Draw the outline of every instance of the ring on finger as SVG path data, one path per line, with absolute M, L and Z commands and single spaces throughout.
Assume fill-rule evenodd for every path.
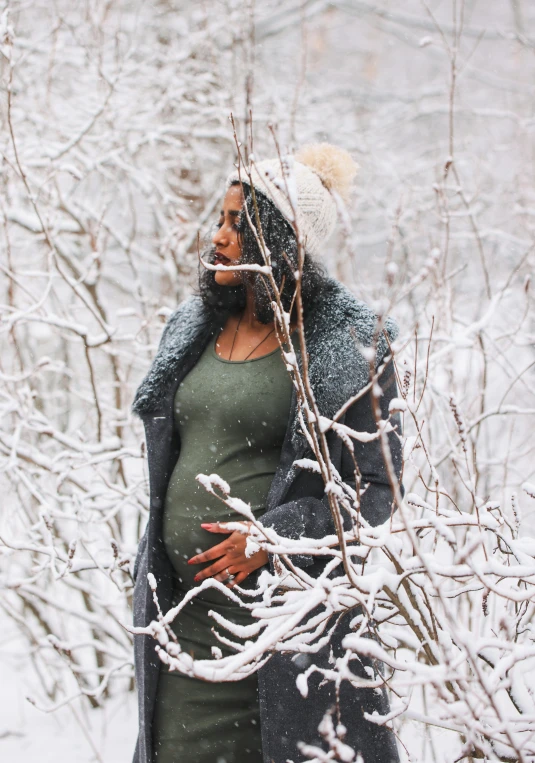
M 225 582 L 229 582 L 235 579 L 236 575 L 232 574 L 229 571 L 227 567 L 225 570 L 225 571 L 227 575 L 227 581 Z

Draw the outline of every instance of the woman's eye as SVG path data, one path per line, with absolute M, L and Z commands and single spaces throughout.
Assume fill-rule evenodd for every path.
M 224 222 L 218 221 L 215 225 L 216 228 L 219 229 L 222 227 L 223 223 Z M 236 223 L 231 226 L 233 230 L 238 231 L 239 229 L 239 224 Z

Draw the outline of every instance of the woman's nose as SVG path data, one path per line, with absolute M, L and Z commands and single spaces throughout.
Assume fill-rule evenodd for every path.
M 227 242 L 227 237 L 224 231 L 224 226 L 222 226 L 218 229 L 217 229 L 213 236 L 212 241 L 214 245 L 220 244 L 224 245 L 229 242 Z

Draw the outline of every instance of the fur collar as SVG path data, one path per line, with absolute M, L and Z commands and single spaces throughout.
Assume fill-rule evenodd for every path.
M 330 418 L 348 399 L 369 382 L 369 363 L 364 357 L 360 349 L 373 345 L 377 316 L 367 304 L 355 298 L 346 287 L 330 277 L 306 320 L 305 336 L 309 358 L 309 372 L 311 385 L 321 414 Z M 145 378 L 137 389 L 132 409 L 140 418 L 158 411 L 177 376 L 177 371 L 194 346 L 204 342 L 214 331 L 217 325 L 209 309 L 205 307 L 200 297 L 193 296 L 181 304 L 171 316 L 164 330 L 156 356 Z M 398 332 L 397 324 L 389 317 L 377 342 L 377 365 L 388 352 L 388 341 L 394 341 Z M 297 417 L 293 424 L 293 440 L 295 445 L 303 437 L 297 431 Z

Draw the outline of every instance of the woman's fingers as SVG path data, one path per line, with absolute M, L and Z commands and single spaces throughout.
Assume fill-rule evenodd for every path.
M 226 583 L 228 580 L 229 575 L 234 575 L 236 579 L 239 572 L 231 567 L 226 567 L 223 571 L 214 576 L 214 580 L 215 579 L 221 582 Z
M 187 564 L 198 564 L 213 560 L 223 556 L 228 552 L 228 541 L 225 540 L 204 552 L 189 559 Z
M 228 522 L 216 522 L 212 523 L 201 523 L 200 527 L 210 532 L 219 533 L 229 534 L 237 531 L 236 530 L 228 528 Z M 239 524 L 245 528 L 249 529 L 251 525 L 251 521 L 241 521 L 237 522 L 232 522 L 233 525 Z
M 213 577 L 219 581 L 226 582 L 228 577 L 228 571 L 232 565 L 232 574 L 236 574 L 236 578 L 228 583 L 230 587 L 232 583 L 239 584 L 254 570 L 267 563 L 267 552 L 259 551 L 251 557 L 245 557 L 245 551 L 247 539 L 243 533 L 234 530 L 228 538 L 204 552 L 195 556 L 188 560 L 188 564 L 201 564 L 206 562 L 215 561 L 210 566 L 206 567 L 195 575 L 194 582 L 200 582 L 209 577 Z M 214 532 L 228 532 L 222 523 L 207 523 L 202 525 L 205 529 L 212 528 Z
M 227 583 L 227 587 L 232 588 L 236 585 L 239 585 L 248 577 L 249 573 L 244 571 L 239 571 L 241 572 L 238 572 L 233 580 Z
M 223 558 L 208 567 L 205 568 L 197 573 L 194 578 L 194 582 L 200 582 L 205 579 L 209 577 L 215 577 L 219 573 L 220 573 L 227 568 L 229 563 L 228 559 Z M 229 576 L 225 575 L 225 579 Z
M 234 531 L 226 528 L 225 523 L 221 523 L 215 522 L 217 523 L 201 523 L 200 527 L 210 532 L 219 533 L 229 534 Z
M 189 559 L 187 564 L 198 564 L 215 559 L 222 556 L 226 553 L 232 555 L 244 555 L 246 543 L 246 536 L 236 531 L 232 531 L 228 538 L 210 549 Z M 211 527 L 221 528 L 224 523 L 212 523 Z M 229 533 L 229 530 L 217 529 L 211 531 Z M 201 525 L 206 529 L 208 526 Z
M 260 551 L 256 556 L 261 557 L 257 559 L 253 558 L 233 559 L 227 555 L 221 558 L 216 562 L 195 575 L 194 582 L 200 582 L 208 577 L 212 577 L 221 582 L 227 582 L 229 574 L 236 576 L 233 580 L 228 582 L 228 586 L 232 588 L 234 584 L 241 584 L 250 573 L 267 563 L 267 553 Z

